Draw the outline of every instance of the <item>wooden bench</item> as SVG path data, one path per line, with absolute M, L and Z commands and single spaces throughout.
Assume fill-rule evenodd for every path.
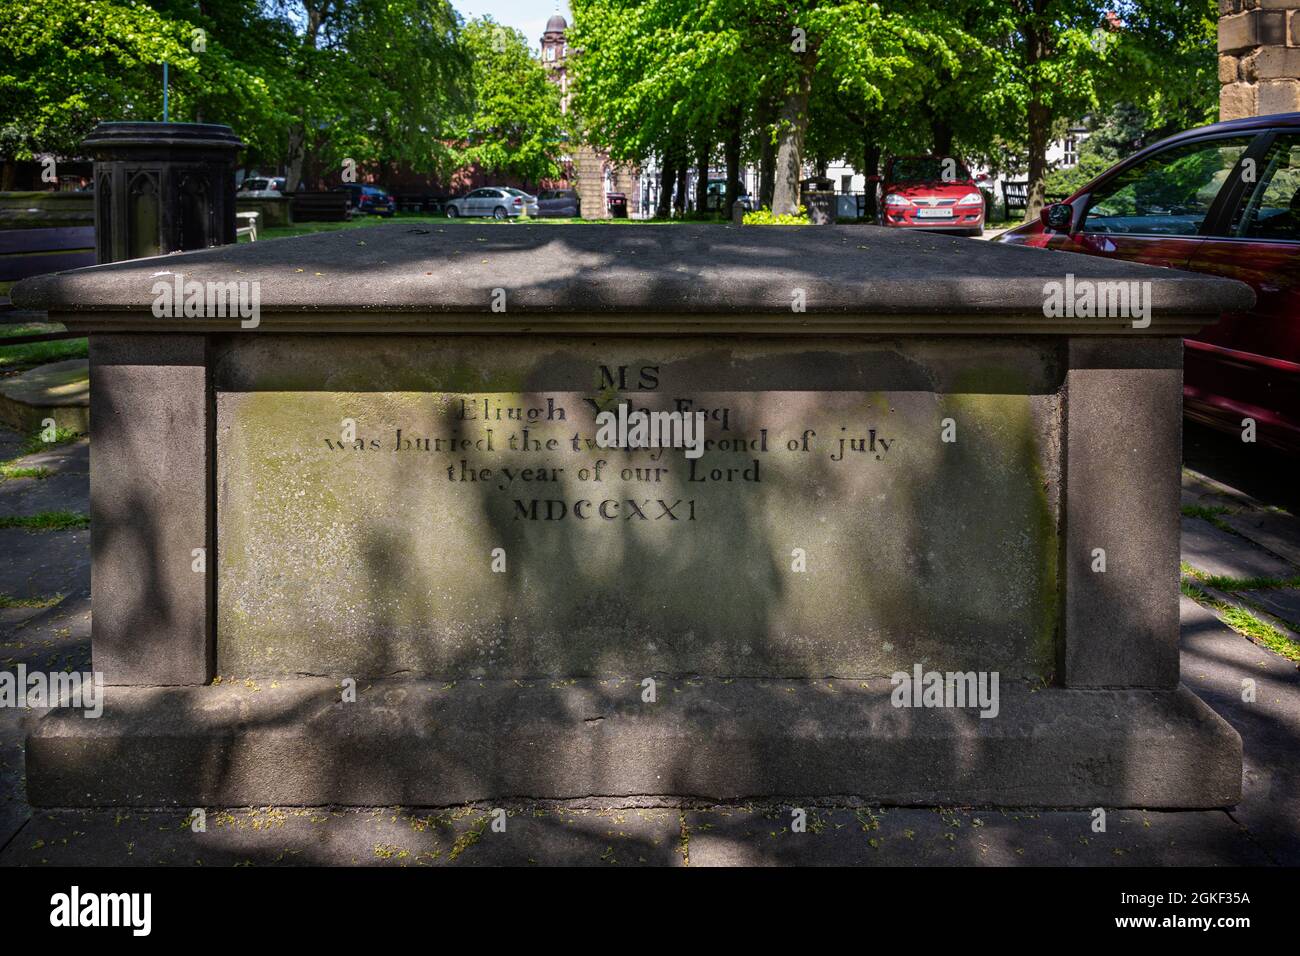
M 19 280 L 32 276 L 91 265 L 96 263 L 94 229 L 93 225 L 43 228 L 0 229 L 0 310 L 7 310 L 10 306 L 8 295 L 10 287 Z
M 324 222 L 345 221 L 351 219 L 352 213 L 349 203 L 350 197 L 348 192 L 298 192 L 292 194 L 290 214 L 294 223 L 318 221 Z
M 1028 181 L 1003 181 L 1002 187 L 1004 206 L 1004 218 L 1010 220 L 1013 207 L 1023 213 L 1027 210 L 1028 202 Z

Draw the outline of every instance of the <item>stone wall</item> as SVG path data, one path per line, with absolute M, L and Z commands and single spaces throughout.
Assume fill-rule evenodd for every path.
M 1300 0 L 1220 0 L 1219 41 L 1220 120 L 1227 120 L 1251 116 L 1300 111 Z
M 574 165 L 575 185 L 581 201 L 582 215 L 584 219 L 605 219 L 610 217 L 605 199 L 603 170 L 605 163 L 605 157 L 591 146 L 583 145 L 576 150 Z

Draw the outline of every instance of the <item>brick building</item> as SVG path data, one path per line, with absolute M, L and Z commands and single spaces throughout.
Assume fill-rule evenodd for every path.
M 628 197 L 629 214 L 634 216 L 640 213 L 640 173 L 636 168 L 612 162 L 608 154 L 586 143 L 576 143 L 567 161 L 573 171 L 573 185 L 580 195 L 583 218 L 610 218 L 605 198 L 606 192 L 622 192 Z M 557 13 L 548 20 L 541 38 L 541 58 L 551 80 L 559 86 L 562 94 L 562 109 L 568 114 L 570 93 L 567 65 L 570 52 L 567 42 L 567 20 Z

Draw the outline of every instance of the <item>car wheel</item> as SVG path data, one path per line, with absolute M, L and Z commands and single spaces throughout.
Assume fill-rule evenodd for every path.
M 981 238 L 983 234 L 983 227 L 977 227 L 972 229 L 968 230 L 967 235 L 974 238 Z
M 503 220 L 507 218 L 507 211 L 505 207 L 499 206 L 493 210 L 493 218 L 497 220 Z
M 456 207 L 452 205 L 448 205 L 445 209 L 445 214 L 447 218 L 452 219 L 456 218 L 459 215 Z

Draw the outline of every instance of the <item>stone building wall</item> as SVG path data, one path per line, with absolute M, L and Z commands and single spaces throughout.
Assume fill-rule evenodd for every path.
M 582 144 L 576 150 L 574 156 L 574 185 L 580 197 L 582 215 L 584 219 L 599 219 L 610 218 L 605 199 L 604 178 L 605 157 L 590 145 Z
M 1220 96 L 1220 120 L 1260 115 L 1300 111 L 1300 0 L 1221 0 L 1218 33 Z

